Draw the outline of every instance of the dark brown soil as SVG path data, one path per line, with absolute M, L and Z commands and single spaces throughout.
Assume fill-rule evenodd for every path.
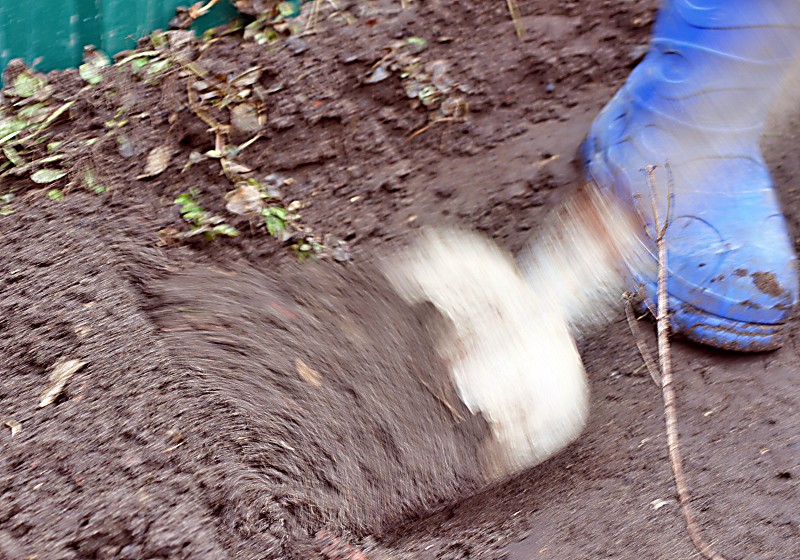
M 352 261 L 298 264 L 293 252 L 258 226 L 226 212 L 224 196 L 232 188 L 215 159 L 201 161 L 180 173 L 190 154 L 214 148 L 214 136 L 187 104 L 187 76 L 174 70 L 153 86 L 123 70 L 107 72 L 102 84 L 85 93 L 51 129 L 67 154 L 64 200 L 54 201 L 23 175 L 0 178 L 0 194 L 15 192 L 14 213 L 0 218 L 4 251 L 0 256 L 0 420 L 21 423 L 20 432 L 0 431 L 0 558 L 338 558 L 313 538 L 321 529 L 356 546 L 339 558 L 366 558 L 665 559 L 693 557 L 675 499 L 666 447 L 660 394 L 649 380 L 623 317 L 581 346 L 594 391 L 592 417 L 586 433 L 566 452 L 508 483 L 486 489 L 473 452 L 485 433 L 480 420 L 459 421 L 432 342 L 444 326 L 427 308 L 409 308 L 386 286 L 374 263 L 397 247 L 420 225 L 455 221 L 479 228 L 513 250 L 520 249 L 555 202 L 581 180 L 573 155 L 594 116 L 642 55 L 656 1 L 520 2 L 524 39 L 517 39 L 504 2 L 411 2 L 408 10 L 388 1 L 349 4 L 352 25 L 324 7 L 315 33 L 280 49 L 260 46 L 235 34 L 192 50 L 194 61 L 222 80 L 261 66 L 268 121 L 259 139 L 238 158 L 260 178 L 275 173 L 295 180 L 282 188 L 282 201 L 302 203 L 302 223 L 332 245 L 341 240 L 352 250 Z M 731 559 L 800 558 L 800 404 L 798 327 L 780 352 L 758 355 L 726 354 L 675 342 L 674 355 L 686 468 L 704 533 Z M 424 61 L 445 60 L 453 78 L 469 87 L 467 122 L 442 121 L 409 139 L 429 122 L 426 109 L 411 106 L 398 76 L 368 86 L 363 80 L 394 40 L 416 36 L 427 39 Z M 791 112 L 767 136 L 764 144 L 794 231 L 800 223 L 796 132 L 800 116 Z M 187 229 L 172 200 L 194 186 L 207 206 L 243 231 L 236 239 L 163 244 L 158 231 Z M 53 365 L 64 358 L 87 362 L 68 382 L 54 404 L 37 407 Z M 155 178 L 139 180 L 149 150 L 167 144 L 173 165 Z M 83 85 L 75 71 L 52 76 L 55 99 L 70 100 Z M 91 167 L 109 190 L 99 195 L 66 184 Z M 122 105 L 129 121 L 114 137 L 105 132 Z M 76 148 L 87 138 L 103 138 L 89 149 Z

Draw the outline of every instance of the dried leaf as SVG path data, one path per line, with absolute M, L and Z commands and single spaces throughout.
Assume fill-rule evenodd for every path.
M 16 150 L 13 147 L 10 146 L 2 148 L 3 153 L 6 157 L 12 164 L 16 166 L 20 166 L 24 165 L 24 161 Z
M 135 148 L 133 144 L 127 136 L 123 134 L 118 134 L 116 137 L 117 148 L 120 156 L 127 159 L 133 157 L 135 154 Z
M 55 169 L 42 169 L 35 172 L 31 175 L 31 180 L 38 184 L 45 184 L 53 182 L 67 175 L 67 171 Z
M 0 119 L 0 145 L 2 145 L 24 131 L 30 124 L 26 121 L 18 119 Z
M 297 371 L 301 379 L 316 387 L 321 386 L 322 382 L 321 375 L 316 371 L 309 367 L 301 358 L 297 357 L 295 360 Z
M 236 189 L 227 195 L 226 209 L 234 214 L 241 215 L 256 214 L 260 212 L 263 206 L 261 194 L 256 186 L 247 182 L 242 182 Z
M 171 160 L 172 152 L 172 148 L 167 145 L 162 145 L 152 149 L 149 153 L 143 175 L 137 176 L 137 179 L 147 178 L 157 176 L 168 168 Z
M 656 499 L 651 502 L 651 507 L 656 511 L 660 509 L 665 506 L 670 505 L 672 502 L 668 500 L 662 499 Z
M 262 126 L 257 109 L 251 104 L 247 103 L 243 103 L 236 106 L 231 109 L 231 123 L 234 129 L 244 133 L 248 133 L 252 134 L 261 130 Z
M 222 157 L 224 158 L 220 158 L 220 162 L 226 174 L 231 175 L 243 175 L 252 172 L 252 169 L 246 166 L 229 159 Z
M 22 424 L 14 419 L 8 419 L 5 423 L 6 426 L 10 428 L 12 437 L 19 433 L 22 428 Z
M 365 83 L 370 84 L 378 83 L 385 80 L 390 77 L 390 72 L 388 68 L 386 63 L 382 63 L 374 69 L 372 73 L 365 79 Z
M 52 404 L 61 393 L 70 377 L 86 365 L 86 363 L 79 360 L 71 359 L 73 360 L 60 361 L 53 365 L 53 370 L 49 377 L 50 385 L 42 395 L 38 406 L 41 408 Z
M 252 67 L 240 74 L 232 80 L 231 85 L 237 88 L 242 88 L 251 86 L 255 84 L 260 80 L 263 70 L 261 67 Z

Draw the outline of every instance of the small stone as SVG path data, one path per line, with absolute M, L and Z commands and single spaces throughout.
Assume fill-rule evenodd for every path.
M 403 178 L 411 174 L 413 170 L 413 165 L 409 159 L 403 159 L 395 163 L 394 168 L 394 175 L 399 178 Z
M 401 190 L 401 186 L 399 182 L 395 177 L 391 177 L 386 179 L 381 186 L 382 189 L 387 192 L 392 193 L 396 192 Z
M 360 61 L 362 57 L 357 54 L 352 53 L 348 52 L 344 52 L 339 54 L 339 59 L 342 64 L 352 64 Z
M 454 189 L 449 186 L 438 186 L 434 188 L 434 193 L 437 197 L 442 198 L 449 198 L 452 196 Z
M 286 39 L 285 44 L 286 46 L 294 56 L 300 55 L 305 52 L 308 48 L 306 42 L 299 38 L 293 36 Z
M 522 197 L 529 193 L 530 188 L 527 181 L 517 181 L 505 188 L 505 197 L 510 198 Z
M 637 63 L 647 54 L 649 47 L 645 44 L 641 45 L 638 45 L 632 48 L 629 53 L 629 58 L 632 63 Z
M 286 116 L 278 116 L 270 119 L 270 124 L 271 128 L 277 131 L 287 130 L 295 126 L 295 121 L 294 117 Z

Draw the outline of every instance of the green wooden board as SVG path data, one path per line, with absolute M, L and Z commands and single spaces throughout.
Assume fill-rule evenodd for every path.
M 78 66 L 82 61 L 82 53 L 84 45 L 92 45 L 110 55 L 134 47 L 138 38 L 158 29 L 166 29 L 178 6 L 192 5 L 192 0 L 0 0 L 0 71 L 12 58 L 22 58 L 29 66 L 34 65 L 37 70 L 46 71 Z M 237 13 L 230 1 L 224 0 L 213 7 L 210 13 L 198 19 L 193 27 L 202 30 L 228 22 Z

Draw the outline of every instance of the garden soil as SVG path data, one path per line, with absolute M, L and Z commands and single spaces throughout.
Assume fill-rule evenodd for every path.
M 667 559 L 696 557 L 683 528 L 668 461 L 660 392 L 650 380 L 622 312 L 608 328 L 579 343 L 592 384 L 592 414 L 584 435 L 559 456 L 505 483 L 486 486 L 473 456 L 486 432 L 483 423 L 459 407 L 434 347 L 447 324 L 427 307 L 408 307 L 380 276 L 380 265 L 426 225 L 458 224 L 479 229 L 513 251 L 521 249 L 562 197 L 581 182 L 575 152 L 592 119 L 644 54 L 656 1 L 520 2 L 519 38 L 504 2 L 384 1 L 307 4 L 304 19 L 318 6 L 313 32 L 264 46 L 236 31 L 209 42 L 169 39 L 176 63 L 153 80 L 127 63 L 103 70 L 102 81 L 88 90 L 76 70 L 50 74 L 49 104 L 73 103 L 47 129 L 50 150 L 65 156 L 53 165 L 69 173 L 44 187 L 19 169 L 0 178 L 0 194 L 14 193 L 10 214 L 0 217 L 0 420 L 0 559 L 148 558 L 497 559 Z M 800 324 L 777 352 L 749 355 L 713 351 L 675 340 L 674 360 L 683 451 L 699 523 L 708 539 L 731 560 L 800 558 Z M 269 236 L 262 221 L 226 211 L 226 194 L 234 189 L 216 157 L 198 156 L 220 147 L 208 123 L 228 124 L 234 125 L 223 140 L 243 148 L 233 155 L 240 173 L 270 187 L 271 203 L 292 208 L 291 240 Z M 788 102 L 763 141 L 793 232 L 800 226 L 800 168 L 796 150 L 800 105 Z M 189 228 L 174 200 L 186 192 L 241 232 L 236 238 L 181 237 Z M 438 114 L 408 97 L 406 88 L 418 71 L 436 60 L 457 110 Z M 202 98 L 209 90 L 222 90 L 250 71 L 249 99 L 259 94 L 260 121 L 237 99 Z M 388 64 L 397 41 L 420 62 L 407 77 Z M 329 249 L 301 263 L 293 247 L 305 253 L 311 237 Z M 52 373 L 68 361 L 75 366 L 58 385 Z M 643 337 L 654 348 L 652 324 L 642 322 Z M 142 42 L 142 50 L 164 49 L 161 43 Z M 43 144 L 27 156 L 47 157 Z

